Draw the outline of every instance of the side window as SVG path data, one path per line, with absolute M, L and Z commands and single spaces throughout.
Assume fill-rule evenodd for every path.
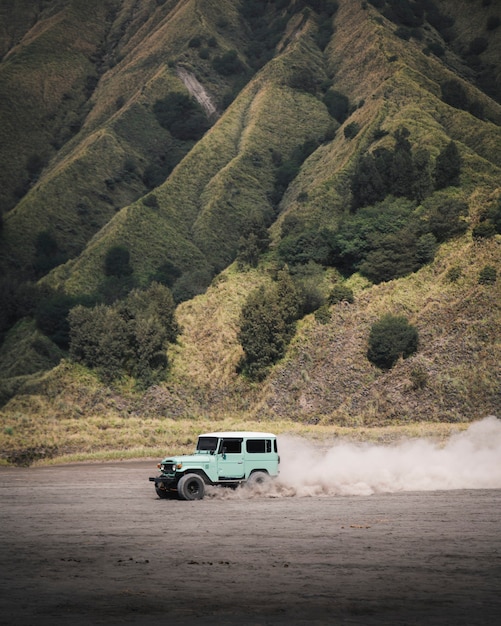
M 265 452 L 265 445 L 266 441 L 262 439 L 249 439 L 246 443 L 246 449 L 248 453 L 261 453 Z
M 272 449 L 271 446 L 271 440 L 257 439 L 249 439 L 246 443 L 246 451 L 249 453 L 270 453 Z
M 222 450 L 226 449 L 226 453 L 241 453 L 241 447 L 242 439 L 224 439 L 222 443 Z

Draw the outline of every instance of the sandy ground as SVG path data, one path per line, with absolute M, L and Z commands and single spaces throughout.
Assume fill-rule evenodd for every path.
M 501 623 L 501 489 L 395 493 L 360 496 L 273 497 L 218 490 L 200 502 L 158 500 L 147 476 L 156 474 L 154 462 L 125 463 L 0 470 L 0 623 L 6 625 L 171 624 L 437 624 L 472 625 Z

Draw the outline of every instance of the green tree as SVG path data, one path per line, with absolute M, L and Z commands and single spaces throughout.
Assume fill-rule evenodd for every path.
M 468 226 L 467 222 L 462 218 L 466 216 L 468 212 L 468 205 L 463 201 L 445 196 L 437 195 L 424 205 L 430 208 L 428 223 L 430 230 L 436 238 L 438 242 L 443 242 L 450 238 L 463 233 L 467 230 Z
M 38 328 L 60 347 L 64 349 L 68 349 L 70 337 L 70 328 L 68 320 L 68 315 L 70 310 L 75 304 L 75 299 L 69 295 L 59 292 L 51 292 L 40 300 L 35 309 L 35 320 Z
M 71 310 L 69 314 L 70 334 L 70 357 L 77 362 L 81 362 L 91 368 L 96 369 L 105 381 L 110 381 L 120 376 L 124 370 L 124 364 L 128 359 L 129 355 L 128 346 L 128 334 L 127 323 L 116 309 L 110 306 L 100 305 L 93 308 L 89 308 L 79 305 Z
M 370 332 L 368 345 L 367 357 L 372 363 L 381 369 L 388 370 L 392 368 L 400 357 L 407 358 L 416 352 L 418 348 L 419 338 L 417 329 L 409 323 L 406 317 L 387 314 L 372 325 Z
M 67 257 L 61 251 L 53 235 L 48 231 L 42 231 L 37 236 L 35 242 L 35 255 L 33 265 L 36 277 L 39 278 L 58 265 L 66 261 Z
M 151 384 L 163 374 L 168 365 L 166 351 L 167 343 L 175 341 L 178 333 L 178 327 L 175 318 L 175 305 L 172 295 L 166 286 L 154 283 L 145 290 L 134 290 L 123 300 L 111 305 L 99 305 L 93 308 L 75 307 L 70 313 L 70 355 L 74 360 L 82 362 L 89 367 L 96 369 L 105 380 L 112 380 L 124 374 L 133 376 L 144 384 Z
M 257 267 L 260 256 L 269 248 L 270 236 L 263 220 L 255 218 L 250 220 L 247 224 L 243 226 L 244 233 L 238 242 L 237 261 L 238 266 L 242 269 L 246 265 L 253 267 Z
M 391 192 L 396 196 L 403 196 L 409 198 L 413 198 L 414 167 L 410 142 L 408 138 L 410 134 L 407 128 L 403 127 L 395 133 L 396 142 L 393 155 L 392 168 L 392 177 Z
M 287 347 L 295 331 L 295 323 L 301 311 L 300 293 L 291 278 L 287 271 L 283 270 L 278 273 L 277 281 L 267 289 L 262 287 L 251 293 L 242 309 L 238 339 L 244 351 L 244 356 L 239 365 L 239 370 L 254 380 L 263 380 L 266 376 L 270 367 L 284 356 Z
M 422 148 L 417 148 L 413 157 L 413 165 L 414 179 L 412 188 L 413 194 L 418 203 L 420 203 L 433 192 L 433 182 L 430 155 L 426 149 Z
M 238 335 L 238 339 L 244 351 L 245 355 L 240 364 L 239 368 L 250 378 L 256 380 L 263 380 L 270 366 L 284 356 L 287 343 L 286 323 L 278 300 L 273 292 L 266 292 L 264 288 L 260 288 L 249 296 L 242 310 L 240 328 Z
M 372 205 L 384 199 L 387 192 L 384 181 L 377 166 L 374 157 L 370 154 L 365 154 L 358 160 L 351 184 L 352 198 L 352 210 L 362 207 Z
M 461 158 L 456 143 L 452 140 L 439 154 L 437 157 L 435 167 L 435 188 L 438 190 L 450 186 L 459 186 L 461 169 Z

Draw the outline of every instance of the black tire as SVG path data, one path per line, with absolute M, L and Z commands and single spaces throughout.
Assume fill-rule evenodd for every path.
M 203 499 L 205 492 L 205 484 L 203 479 L 198 474 L 189 473 L 181 477 L 177 486 L 179 498 L 183 500 L 199 500 Z
M 171 492 L 161 489 L 156 486 L 155 485 L 155 489 L 157 494 L 159 498 L 164 499 L 172 499 L 174 494 Z
M 263 471 L 256 471 L 251 474 L 246 482 L 246 486 L 253 487 L 257 485 L 264 485 L 268 483 L 271 479 L 268 473 Z

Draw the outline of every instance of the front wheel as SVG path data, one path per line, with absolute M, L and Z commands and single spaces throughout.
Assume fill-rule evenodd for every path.
M 159 498 L 164 499 L 172 499 L 173 496 L 172 492 L 170 492 L 164 489 L 160 489 L 159 487 L 155 486 L 155 489 L 157 494 Z
M 181 477 L 178 483 L 177 488 L 179 497 L 184 500 L 199 500 L 203 499 L 205 491 L 205 484 L 202 478 L 196 474 L 190 473 Z

